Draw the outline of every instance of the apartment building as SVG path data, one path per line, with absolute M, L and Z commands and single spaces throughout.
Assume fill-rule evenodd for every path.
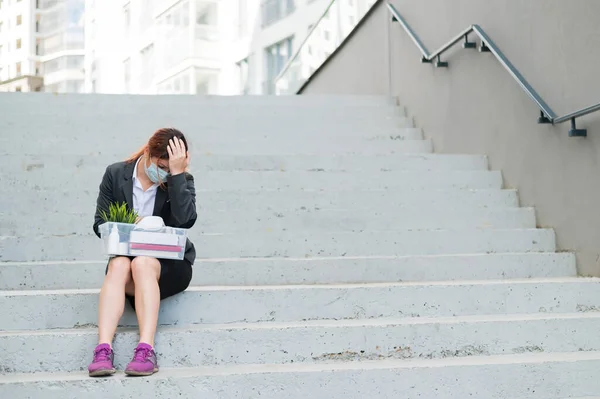
M 86 51 L 86 88 L 88 92 L 155 94 L 219 94 L 221 73 L 224 69 L 224 52 L 228 42 L 227 37 L 228 27 L 233 27 L 233 23 L 227 19 L 226 1 L 212 0 L 137 0 L 104 2 L 87 0 L 86 24 L 89 28 L 86 38 L 88 45 Z
M 64 93 L 69 92 L 84 92 L 84 0 L 0 0 L 0 91 L 40 91 Z
M 372 0 L 266 0 L 250 2 L 238 0 L 238 8 L 240 13 L 238 35 L 234 43 L 233 56 L 238 68 L 239 92 L 253 94 L 275 94 L 277 79 L 292 57 L 296 56 L 289 66 L 297 76 L 293 79 L 299 80 L 311 74 L 335 49 L 357 24 L 360 19 L 376 1 Z M 252 18 L 249 22 L 244 19 L 244 12 Z M 309 41 L 308 46 L 301 46 L 305 41 Z M 307 49 L 296 54 L 300 48 Z M 249 9 L 258 6 L 258 10 Z
M 248 0 L 127 0 L 106 2 L 86 0 L 86 91 L 104 93 L 173 94 L 270 94 L 275 92 L 275 79 L 307 35 L 333 3 L 339 17 L 332 18 L 330 27 L 319 31 L 322 39 L 314 44 L 316 52 L 324 48 L 331 52 L 335 48 L 340 29 L 336 25 L 340 20 L 353 27 L 367 8 L 368 0 Z

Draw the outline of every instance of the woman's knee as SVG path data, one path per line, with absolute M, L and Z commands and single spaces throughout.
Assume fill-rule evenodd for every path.
M 126 283 L 131 279 L 131 260 L 126 257 L 116 257 L 111 259 L 108 266 L 107 278 L 117 280 Z
M 151 277 L 157 280 L 160 276 L 160 270 L 161 266 L 159 261 L 155 258 L 148 257 L 144 256 L 140 256 L 135 258 L 131 263 L 131 271 L 134 281 L 143 278 Z

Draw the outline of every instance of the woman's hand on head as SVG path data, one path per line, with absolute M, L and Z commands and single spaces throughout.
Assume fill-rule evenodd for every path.
M 169 156 L 169 167 L 171 175 L 175 175 L 183 173 L 187 168 L 189 164 L 189 155 L 184 143 L 180 138 L 173 137 L 169 142 L 167 149 Z

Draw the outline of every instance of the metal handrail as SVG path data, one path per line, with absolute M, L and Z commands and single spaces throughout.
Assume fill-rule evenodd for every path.
M 498 47 L 479 25 L 472 25 L 460 33 L 433 53 L 429 52 L 418 36 L 393 5 L 387 2 L 387 7 L 392 16 L 392 20 L 399 23 L 420 51 L 422 55 L 421 61 L 425 63 L 433 63 L 437 67 L 448 67 L 448 62 L 441 61 L 441 55 L 447 51 L 456 44 L 464 39 L 463 48 L 476 48 L 475 42 L 469 42 L 469 34 L 474 33 L 481 39 L 480 52 L 491 52 L 499 62 L 540 109 L 540 116 L 537 123 L 545 123 L 558 124 L 571 120 L 571 128 L 569 131 L 569 136 L 574 137 L 583 137 L 587 136 L 587 129 L 578 129 L 576 126 L 576 118 L 598 111 L 600 111 L 600 103 L 579 110 L 560 117 L 556 114 L 524 77 L 502 52 Z

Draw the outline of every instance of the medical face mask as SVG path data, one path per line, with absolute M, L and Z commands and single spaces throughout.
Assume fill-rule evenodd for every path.
M 150 166 L 146 166 L 146 162 L 144 162 L 145 172 L 148 177 L 153 183 L 157 184 L 161 182 L 166 182 L 167 176 L 168 178 L 169 173 L 158 167 L 155 163 L 151 162 Z

